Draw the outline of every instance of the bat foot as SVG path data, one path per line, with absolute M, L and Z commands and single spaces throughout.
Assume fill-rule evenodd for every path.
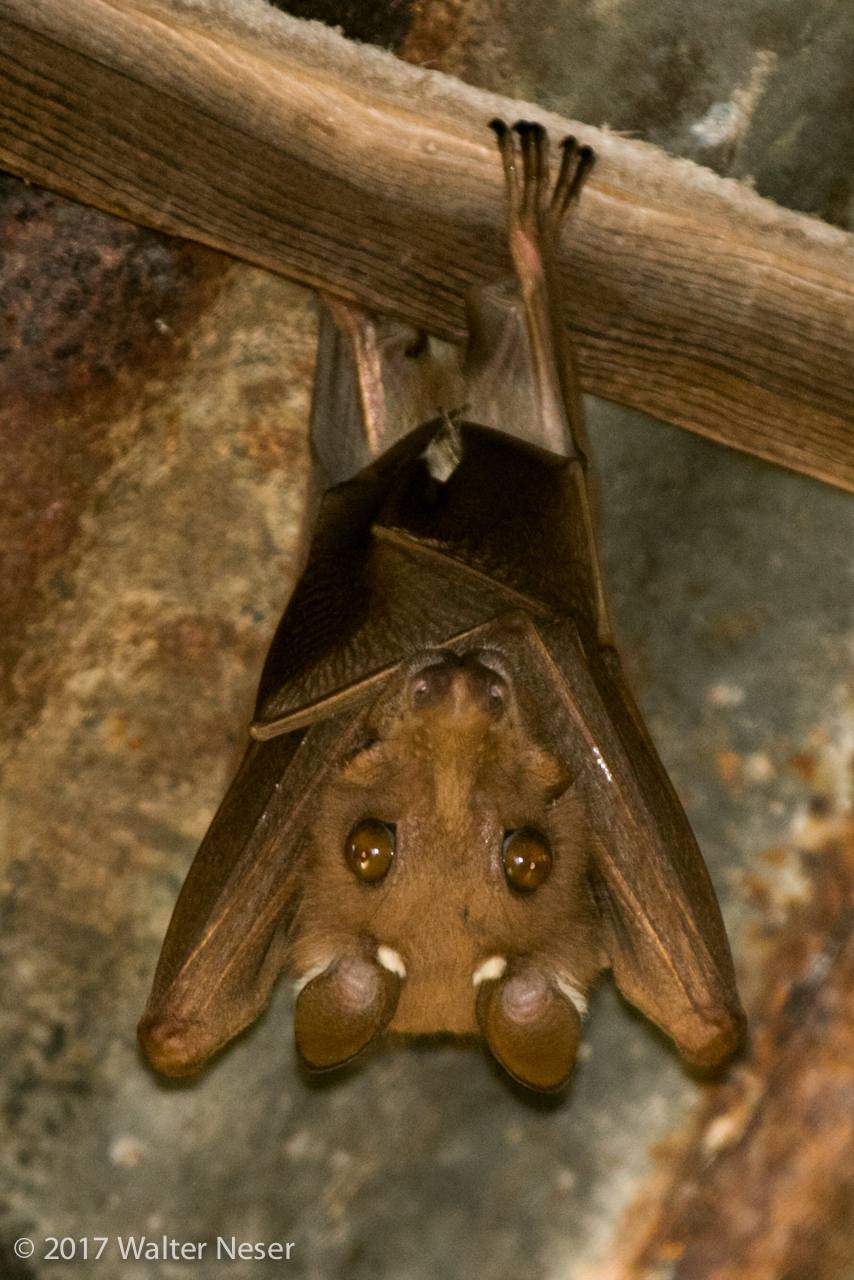
M 568 136 L 561 143 L 562 156 L 557 180 L 551 188 L 548 134 L 543 126 L 535 122 L 519 120 L 511 130 L 503 120 L 495 119 L 489 124 L 496 136 L 503 163 L 508 196 L 511 247 L 517 272 L 523 280 L 530 269 L 528 262 L 532 252 L 540 259 L 554 255 L 567 214 L 576 202 L 595 161 L 593 149 Z M 521 158 L 521 181 L 518 173 Z

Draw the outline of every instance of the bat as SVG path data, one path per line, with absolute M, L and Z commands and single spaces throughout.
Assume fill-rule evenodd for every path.
M 561 233 L 594 159 L 590 150 L 566 138 L 553 185 L 547 136 L 540 125 L 493 122 L 505 172 L 513 279 L 471 292 L 466 353 L 332 299 L 322 315 L 312 425 L 312 534 L 302 573 L 266 657 L 247 754 L 196 856 L 174 911 L 139 1030 L 140 1048 L 157 1071 L 191 1074 L 260 1014 L 283 971 L 297 983 L 294 1042 L 307 1068 L 325 1071 L 353 1058 L 383 1031 L 478 1035 L 509 1075 L 534 1090 L 557 1091 L 572 1074 L 589 989 L 608 967 L 626 998 L 671 1037 L 686 1062 L 711 1067 L 735 1052 L 745 1031 L 730 952 L 714 891 L 690 826 L 625 681 L 614 645 L 597 553 L 595 504 L 580 392 L 564 318 L 556 259 Z

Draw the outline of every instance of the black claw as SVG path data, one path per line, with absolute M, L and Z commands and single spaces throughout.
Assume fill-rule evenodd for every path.
M 536 122 L 520 120 L 514 126 L 514 130 L 520 137 L 523 141 L 530 139 L 536 142 L 539 142 L 546 137 L 546 131 L 542 125 Z
M 519 137 L 523 164 L 523 205 L 524 217 L 534 218 L 548 184 L 548 164 L 547 160 L 548 138 L 546 131 L 538 122 L 520 121 L 513 127 Z
M 561 143 L 563 153 L 558 178 L 552 196 L 552 208 L 560 210 L 565 207 L 569 199 L 575 176 L 576 148 L 577 144 L 575 137 L 567 136 Z
M 577 199 L 595 160 L 593 149 L 586 145 L 579 146 L 576 137 L 568 136 L 561 143 L 562 153 L 560 171 L 549 202 L 549 145 L 547 130 L 537 122 L 518 120 L 510 129 L 504 120 L 495 117 L 488 125 L 496 135 L 503 159 L 512 207 L 516 209 L 524 222 L 541 223 L 541 230 L 545 233 L 547 224 L 553 229 L 547 235 L 559 234 L 559 227 L 570 205 Z M 518 176 L 518 155 L 521 151 L 521 185 Z M 519 153 L 514 145 L 512 132 L 519 138 Z
M 569 199 L 572 199 L 578 195 L 595 163 L 595 153 L 591 147 L 586 145 L 579 148 L 577 155 L 577 167 L 573 179 Z
M 552 209 L 557 211 L 559 218 L 563 217 L 570 204 L 577 198 L 595 159 L 593 150 L 588 146 L 579 146 L 575 137 L 569 136 L 562 141 L 563 154 L 560 172 L 552 197 Z

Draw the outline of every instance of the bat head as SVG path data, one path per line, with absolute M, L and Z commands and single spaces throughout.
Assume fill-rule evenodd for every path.
M 745 1030 L 722 920 L 697 844 L 617 670 L 589 658 L 571 621 L 544 627 L 548 648 L 529 616 L 514 612 L 401 664 L 369 684 L 379 691 L 372 705 L 342 707 L 338 692 L 312 703 L 312 718 L 252 745 L 197 856 L 175 909 L 138 1036 L 149 1062 L 169 1075 L 191 1074 L 259 1015 L 284 967 L 300 979 L 294 1030 L 299 1052 L 316 1069 L 330 1068 L 356 1055 L 384 1026 L 405 1033 L 480 1033 L 509 1073 L 535 1089 L 557 1089 L 571 1072 L 586 992 L 598 971 L 609 966 L 623 995 L 671 1036 L 687 1061 L 713 1067 L 736 1049 Z
M 298 999 L 295 1030 L 298 1048 L 310 1066 L 330 1067 L 354 1055 L 383 1027 L 406 1033 L 481 1033 L 509 1073 L 537 1089 L 558 1088 L 572 1072 L 585 990 L 604 963 L 596 941 L 596 913 L 588 885 L 591 836 L 569 767 L 542 744 L 535 702 L 497 651 L 474 649 L 467 652 L 428 651 L 406 665 L 365 716 L 363 742 L 343 759 L 319 799 L 299 913 L 292 932 L 293 962 L 304 983 Z

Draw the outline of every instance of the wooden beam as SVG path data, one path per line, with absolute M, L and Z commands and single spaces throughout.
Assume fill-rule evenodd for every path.
M 641 144 L 554 117 L 538 108 L 488 95 L 252 1 L 215 6 L 136 0 L 0 0 L 0 164 L 23 178 L 124 217 L 203 243 L 448 337 L 463 337 L 465 290 L 508 271 L 501 169 L 487 124 L 493 116 L 539 119 L 557 138 L 572 131 L 594 146 L 600 159 L 563 253 L 584 388 L 765 458 L 854 490 L 854 237 L 760 199 L 748 188 Z

